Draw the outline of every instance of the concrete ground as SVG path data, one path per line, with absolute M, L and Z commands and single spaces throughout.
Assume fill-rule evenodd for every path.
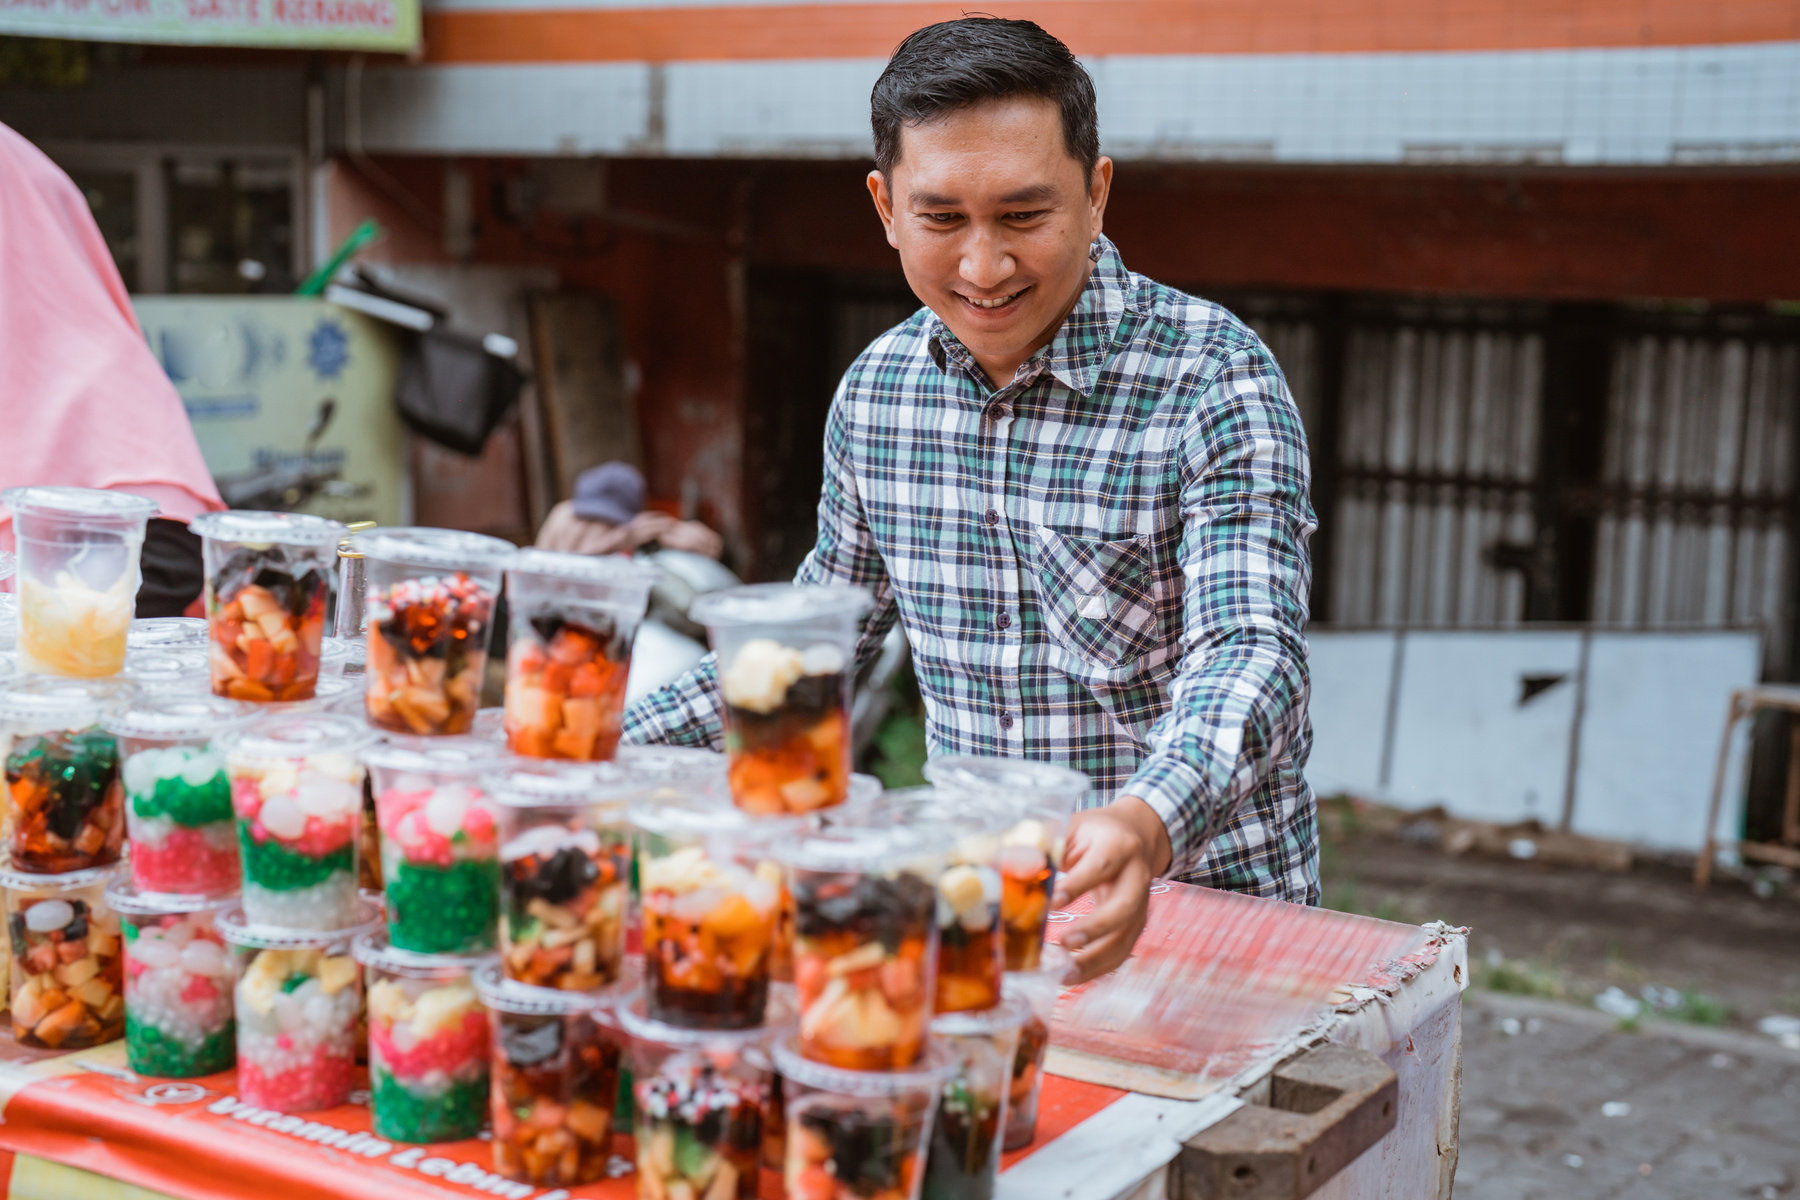
M 1698 895 L 1678 868 L 1653 863 L 1616 875 L 1502 859 L 1454 857 L 1414 837 L 1397 836 L 1393 823 L 1333 813 L 1328 821 L 1324 871 L 1327 904 L 1399 920 L 1441 919 L 1470 927 L 1475 985 L 1466 996 L 1458 1200 L 1704 1200 L 1800 1196 L 1800 1050 L 1787 1049 L 1755 1029 L 1764 1015 L 1800 1013 L 1800 895 L 1783 879 L 1730 880 Z M 1647 987 L 1684 998 L 1673 1020 L 1649 1019 L 1630 1032 L 1591 1005 L 1594 994 L 1612 986 L 1639 997 Z

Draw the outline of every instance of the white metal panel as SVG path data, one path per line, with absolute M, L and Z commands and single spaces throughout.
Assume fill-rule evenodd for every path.
M 1760 639 L 1752 632 L 1723 631 L 1699 633 L 1597 633 L 1592 636 L 1572 827 L 1578 833 L 1669 849 L 1697 851 L 1704 838 L 1705 815 L 1731 690 L 1757 682 Z M 1742 835 L 1748 722 L 1740 726 L 1731 758 L 1717 835 L 1734 841 Z
M 1310 712 L 1314 739 L 1305 774 L 1315 794 L 1323 797 L 1341 793 L 1373 795 L 1378 786 L 1389 701 L 1396 631 L 1347 632 L 1311 631 L 1308 635 L 1308 665 L 1311 684 Z
M 1413 809 L 1442 804 L 1454 816 L 1505 823 L 1534 818 L 1554 826 L 1562 816 L 1581 634 L 1519 630 L 1499 632 L 1411 632 L 1406 635 L 1387 796 L 1396 804 Z M 1525 677 L 1566 675 L 1566 679 L 1527 700 L 1521 699 Z
M 676 155 L 748 155 L 837 159 L 872 157 L 873 145 L 869 119 L 869 94 L 885 63 L 877 59 L 825 59 L 777 63 L 715 62 L 674 63 L 667 66 L 667 152 Z M 779 84 L 770 78 L 771 67 L 780 72 Z
M 346 143 L 373 152 L 469 154 L 583 155 L 640 153 L 652 141 L 650 92 L 651 68 L 643 63 L 549 64 L 367 67 L 362 74 L 359 104 L 343 70 L 328 74 L 335 104 L 343 105 Z

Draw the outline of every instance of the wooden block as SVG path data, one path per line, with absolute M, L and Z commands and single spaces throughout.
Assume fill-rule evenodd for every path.
M 1328 1043 L 1312 1049 L 1276 1069 L 1271 1078 L 1268 1105 L 1250 1104 L 1188 1141 L 1179 1159 L 1181 1200 L 1298 1200 L 1316 1190 L 1396 1127 L 1398 1098 L 1397 1077 L 1379 1058 L 1368 1052 Z

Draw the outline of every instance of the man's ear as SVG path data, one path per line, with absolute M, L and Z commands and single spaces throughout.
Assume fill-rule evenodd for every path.
M 1109 196 L 1114 164 L 1110 157 L 1098 157 L 1090 177 L 1090 190 L 1089 195 L 1092 232 L 1096 237 L 1102 232 L 1104 213 Z
M 866 180 L 874 205 L 883 224 L 887 240 L 891 247 L 897 248 L 892 197 L 889 191 L 887 177 L 878 169 L 870 172 Z

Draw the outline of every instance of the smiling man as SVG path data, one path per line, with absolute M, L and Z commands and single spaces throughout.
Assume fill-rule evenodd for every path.
M 1088 773 L 1096 790 L 1070 830 L 1057 904 L 1091 892 L 1095 907 L 1063 935 L 1086 979 L 1123 962 L 1144 923 L 1149 884 L 1158 876 L 1314 904 L 1319 876 L 1314 799 L 1302 776 L 1310 740 L 1305 646 L 1311 517 L 1304 432 L 1279 367 L 1258 338 L 1227 311 L 1130 273 L 1101 231 L 1113 167 L 1099 152 L 1093 83 L 1063 44 L 1031 22 L 969 17 L 916 31 L 896 51 L 871 95 L 876 164 L 867 185 L 911 288 L 927 307 L 876 340 L 846 372 L 829 414 L 818 540 L 795 581 L 864 585 L 876 595 L 857 653 L 866 661 L 898 618 L 913 647 L 933 753 L 997 754 L 1068 765 Z M 719 744 L 719 698 L 712 660 L 639 705 L 627 717 L 628 740 Z

